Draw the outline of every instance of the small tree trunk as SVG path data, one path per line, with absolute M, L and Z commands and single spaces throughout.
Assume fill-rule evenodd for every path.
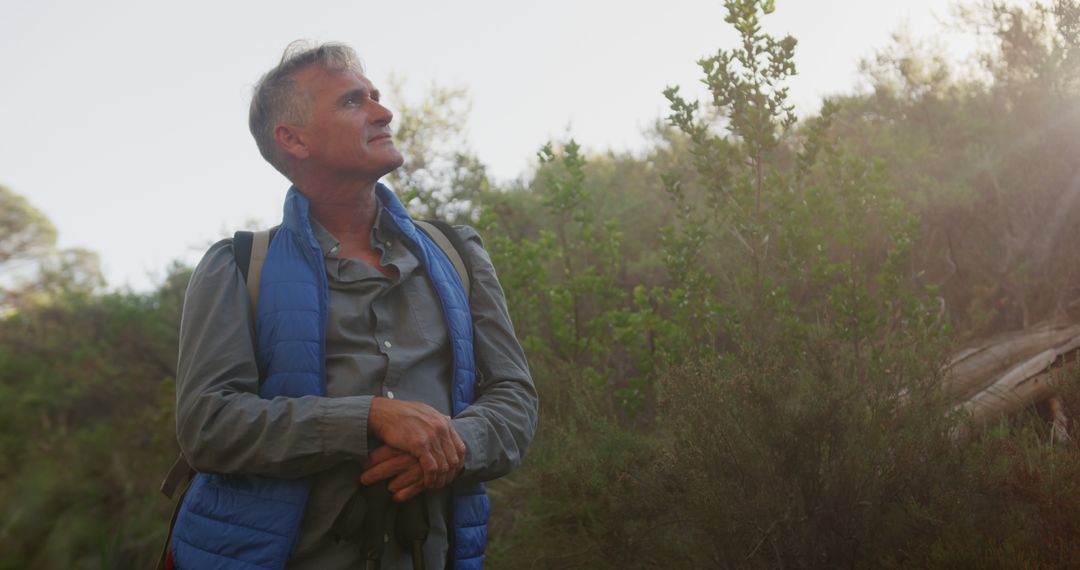
M 1068 430 L 1068 416 L 1064 402 L 1060 395 L 1055 395 L 1048 400 L 1048 404 L 1051 415 L 1051 420 L 1052 424 L 1051 431 L 1053 440 L 1057 443 L 1068 443 L 1071 439 Z

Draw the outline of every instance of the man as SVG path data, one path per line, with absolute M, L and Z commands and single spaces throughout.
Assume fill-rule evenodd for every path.
M 386 484 L 398 504 L 416 496 L 427 508 L 429 527 L 422 554 L 427 568 L 480 568 L 488 506 L 479 482 L 503 475 L 518 465 L 537 425 L 537 396 L 507 313 L 503 294 L 481 240 L 471 228 L 458 227 L 472 275 L 469 299 L 443 253 L 413 225 L 398 200 L 378 180 L 404 162 L 388 130 L 392 117 L 349 46 L 328 44 L 287 49 L 282 61 L 258 82 L 251 105 L 250 127 L 262 155 L 294 184 L 286 198 L 284 219 L 267 253 L 257 307 L 253 312 L 229 239 L 213 245 L 193 274 L 184 303 L 177 382 L 177 435 L 183 453 L 198 473 L 180 509 L 171 544 L 172 561 L 182 569 L 233 568 L 345 569 L 362 567 L 361 545 L 350 537 L 337 537 L 333 526 L 359 485 Z M 410 568 L 411 558 L 388 525 L 381 554 L 381 568 Z

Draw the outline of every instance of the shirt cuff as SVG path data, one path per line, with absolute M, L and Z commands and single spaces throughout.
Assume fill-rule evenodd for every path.
M 485 425 L 486 419 L 478 417 L 468 417 L 464 418 L 452 418 L 452 425 L 466 446 L 463 476 L 475 474 L 484 470 L 487 466 L 489 453 L 488 449 L 488 431 Z
M 351 396 L 334 398 L 321 398 L 317 410 L 320 421 L 320 437 L 323 443 L 323 454 L 345 460 L 365 460 L 370 450 L 368 443 L 368 420 L 373 396 Z

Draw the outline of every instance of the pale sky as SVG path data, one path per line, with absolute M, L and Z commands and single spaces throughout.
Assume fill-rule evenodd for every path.
M 282 49 L 295 38 L 348 43 L 357 49 L 377 86 L 393 75 L 406 79 L 405 99 L 417 103 L 431 84 L 466 87 L 473 103 L 467 134 L 472 149 L 499 181 L 528 174 L 537 149 L 549 139 L 563 140 L 568 133 L 591 151 L 641 149 L 647 144 L 643 132 L 668 111 L 661 91 L 670 84 L 697 93 L 698 58 L 735 45 L 720 1 L 556 0 L 529 2 L 479 0 L 378 2 L 313 0 L 288 3 L 276 0 L 158 2 L 153 0 L 0 1 L 0 183 L 25 196 L 57 224 L 61 247 L 85 247 L 100 253 L 110 286 L 144 290 L 154 285 L 174 258 L 194 264 L 209 244 L 254 220 L 269 226 L 277 223 L 288 182 L 261 159 L 247 129 L 247 109 L 253 82 L 279 59 Z M 950 16 L 950 0 L 777 0 L 777 12 L 765 20 L 766 31 L 796 36 L 799 76 L 791 82 L 793 99 L 803 116 L 817 110 L 823 95 L 853 91 L 860 85 L 857 62 L 889 44 L 891 35 L 903 26 L 916 38 L 931 38 L 960 53 L 970 49 L 970 40 L 940 26 Z

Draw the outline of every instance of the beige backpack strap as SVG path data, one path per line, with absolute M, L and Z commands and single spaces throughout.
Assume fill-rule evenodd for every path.
M 195 472 L 189 465 L 182 452 L 175 461 L 160 486 L 161 492 L 171 499 L 174 498 L 177 489 L 182 485 L 192 478 Z
M 267 256 L 271 235 L 271 230 L 267 229 L 253 232 L 251 252 L 246 281 L 253 314 L 255 313 L 257 307 L 261 280 L 261 271 Z
M 460 278 L 465 290 L 466 298 L 470 298 L 470 281 L 468 271 L 464 261 L 461 255 L 450 239 L 441 228 L 431 222 L 422 220 L 414 220 L 414 223 L 424 231 L 436 244 L 441 249 L 451 262 L 455 268 Z
M 179 497 L 175 501 L 166 537 L 156 566 L 156 570 L 165 570 L 171 546 L 171 539 L 176 520 L 185 495 L 196 473 L 189 465 L 182 452 L 170 469 L 160 488 L 163 493 L 172 500 L 176 495 L 176 491 L 180 489 Z

